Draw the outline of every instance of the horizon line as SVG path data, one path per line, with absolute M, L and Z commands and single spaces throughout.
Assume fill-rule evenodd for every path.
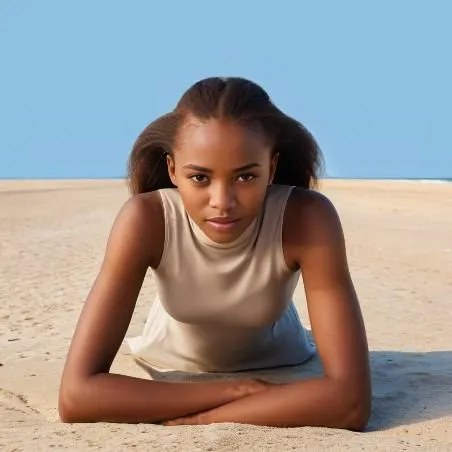
M 125 180 L 129 179 L 125 176 L 120 177 L 116 176 L 106 177 L 102 176 L 96 177 L 86 177 L 82 176 L 72 177 L 58 177 L 54 176 L 48 177 L 13 177 L 5 176 L 7 177 L 0 176 L 0 181 L 45 181 L 49 180 L 60 181 L 76 181 L 89 180 L 93 181 L 100 180 Z M 370 177 L 358 176 L 325 176 L 317 178 L 320 180 L 329 180 L 333 179 L 340 180 L 390 180 L 394 181 L 399 180 L 425 180 L 452 181 L 452 177 L 405 177 L 401 176 L 399 177 L 382 177 L 374 176 Z

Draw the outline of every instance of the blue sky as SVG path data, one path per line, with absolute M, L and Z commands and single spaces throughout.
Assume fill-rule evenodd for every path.
M 120 1 L 2 0 L 0 6 L 0 177 L 16 178 L 67 177 L 123 177 L 131 145 L 141 130 L 152 120 L 171 109 L 185 89 L 201 77 L 236 75 L 250 78 L 262 85 L 281 108 L 305 124 L 317 138 L 325 155 L 327 175 L 337 177 L 452 177 L 452 2 L 438 0 L 324 1 L 287 0 L 283 1 L 231 0 L 226 2 L 169 0 L 159 1 Z

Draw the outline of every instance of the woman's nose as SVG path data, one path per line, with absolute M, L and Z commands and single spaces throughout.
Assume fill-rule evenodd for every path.
M 210 207 L 211 207 L 222 212 L 227 212 L 234 208 L 236 204 L 236 196 L 234 187 L 229 184 L 217 184 L 211 187 L 210 200 Z

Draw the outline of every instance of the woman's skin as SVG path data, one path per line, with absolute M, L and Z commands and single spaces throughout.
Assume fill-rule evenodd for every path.
M 294 270 L 301 268 L 312 329 L 324 370 L 324 376 L 288 384 L 275 385 L 256 380 L 192 383 L 168 383 L 110 374 L 109 369 L 127 330 L 147 269 L 158 267 L 163 252 L 164 232 L 163 211 L 158 193 L 152 192 L 134 196 L 120 210 L 110 233 L 102 266 L 86 301 L 71 344 L 61 382 L 59 405 L 60 416 L 64 422 L 91 422 L 98 421 L 163 423 L 167 425 L 231 422 L 276 426 L 321 426 L 360 430 L 368 423 L 371 401 L 371 386 L 366 335 L 359 304 L 349 272 L 342 228 L 335 207 L 322 195 L 311 190 L 295 189 L 287 204 L 283 229 L 283 251 L 288 266 Z M 277 164 L 277 157 L 271 154 L 271 145 L 260 131 L 247 129 L 237 124 L 213 119 L 202 123 L 192 117 L 180 131 L 173 155 L 168 157 L 168 168 L 171 179 L 178 188 L 188 214 L 210 238 L 218 242 L 229 242 L 239 236 L 259 213 Z M 226 230 L 220 230 L 208 219 L 226 217 L 234 220 L 234 225 Z

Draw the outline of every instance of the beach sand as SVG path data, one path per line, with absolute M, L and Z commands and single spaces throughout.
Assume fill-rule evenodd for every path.
M 363 310 L 371 353 L 374 394 L 372 420 L 364 433 L 314 428 L 281 429 L 231 424 L 182 427 L 107 424 L 69 425 L 60 422 L 57 413 L 58 386 L 65 356 L 81 308 L 100 265 L 107 237 L 113 220 L 128 195 L 124 181 L 0 181 L 0 451 L 73 450 L 181 450 L 185 451 L 340 450 L 452 450 L 452 184 L 373 181 L 323 181 L 321 189 L 335 204 L 343 221 L 351 270 Z M 140 334 L 153 296 L 153 279 L 148 274 L 127 336 Z M 122 347 L 112 370 L 136 376 L 146 376 Z M 291 374 L 275 372 L 274 379 L 308 376 L 317 371 L 315 359 L 304 371 L 294 369 Z M 303 321 L 309 326 L 302 288 L 298 286 L 296 299 Z

